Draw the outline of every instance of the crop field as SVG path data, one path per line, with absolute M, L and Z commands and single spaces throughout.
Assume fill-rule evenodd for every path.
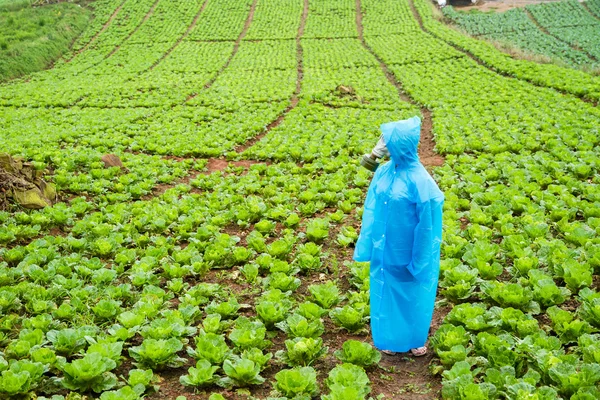
M 512 58 L 489 43 L 460 33 L 438 21 L 428 0 L 97 0 L 92 21 L 54 68 L 0 84 L 0 149 L 37 170 L 57 188 L 59 202 L 39 210 L 27 210 L 0 200 L 0 397 L 26 399 L 193 399 L 330 400 L 389 399 L 599 399 L 600 387 L 600 77 L 575 69 Z M 446 195 L 438 304 L 432 321 L 429 356 L 382 355 L 371 347 L 369 327 L 369 264 L 352 262 L 353 245 L 359 234 L 362 205 L 372 174 L 357 161 L 377 143 L 379 124 L 418 115 L 424 120 L 419 155 Z M 564 2 L 536 15 L 537 22 L 564 44 L 581 35 L 551 22 L 576 3 Z M 598 9 L 596 0 L 583 9 L 591 19 Z M 119 156 L 123 166 L 106 163 L 108 154 Z
M 547 57 L 552 60 L 564 63 L 566 66 L 593 69 L 598 69 L 600 60 L 600 0 L 591 0 L 581 3 L 575 0 L 566 1 L 536 4 L 531 4 L 524 8 L 516 8 L 505 12 L 477 13 L 468 13 L 457 11 L 452 7 L 447 7 L 443 9 L 444 16 L 470 34 L 478 38 L 498 43 L 503 43 L 514 46 L 530 54 Z

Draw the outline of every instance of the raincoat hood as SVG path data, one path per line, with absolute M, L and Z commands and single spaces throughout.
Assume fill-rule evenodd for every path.
M 421 119 L 416 116 L 411 118 L 404 120 L 382 124 L 380 127 L 386 146 L 394 163 L 401 166 L 410 164 L 419 163 L 418 153 L 417 150 L 420 137 Z

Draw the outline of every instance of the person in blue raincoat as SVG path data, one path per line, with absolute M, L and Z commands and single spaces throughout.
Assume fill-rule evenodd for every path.
M 442 211 L 444 195 L 419 160 L 417 151 L 420 135 L 421 120 L 418 116 L 409 119 L 381 125 L 381 140 L 372 153 L 376 158 L 389 153 L 391 160 L 376 169 L 365 200 L 361 229 L 354 253 L 354 260 L 363 262 L 370 261 L 370 302 L 372 337 L 376 347 L 388 353 L 411 351 L 416 356 L 424 355 L 427 350 L 425 346 L 432 317 L 438 281 L 442 227 Z

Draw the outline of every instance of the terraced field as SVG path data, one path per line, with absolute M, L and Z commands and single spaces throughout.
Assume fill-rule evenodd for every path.
M 0 85 L 0 135 L 3 151 L 27 161 L 56 186 L 61 202 L 33 212 L 6 205 L 0 216 L 0 394 L 9 397 L 126 399 L 151 398 L 228 399 L 434 399 L 595 399 L 600 397 L 600 265 L 599 112 L 600 79 L 582 71 L 514 59 L 487 43 L 463 35 L 436 20 L 427 0 L 211 0 L 176 2 L 161 0 L 98 0 L 95 18 L 68 55 L 51 69 Z M 369 265 L 350 261 L 360 225 L 361 207 L 371 176 L 357 161 L 377 141 L 379 124 L 416 115 L 424 119 L 420 155 L 446 195 L 439 300 L 431 330 L 431 354 L 425 358 L 380 355 L 369 344 Z M 124 166 L 106 166 L 106 154 L 118 155 Z
M 599 0 L 590 0 L 583 3 L 576 1 L 567 1 L 533 4 L 529 5 L 524 8 L 517 8 L 504 12 L 478 13 L 468 13 L 457 11 L 452 7 L 448 7 L 443 10 L 444 16 L 473 36 L 501 45 L 519 49 L 525 52 L 526 56 L 543 56 L 552 61 L 561 62 L 568 66 L 593 70 L 599 68 L 600 54 L 600 38 L 598 34 L 600 27 L 600 19 L 598 15 L 600 4 Z

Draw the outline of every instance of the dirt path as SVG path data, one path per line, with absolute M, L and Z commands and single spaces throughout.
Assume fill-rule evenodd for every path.
M 421 134 L 418 152 L 421 163 L 426 167 L 439 166 L 443 165 L 445 159 L 435 151 L 435 144 L 433 132 L 433 124 L 431 115 L 431 111 L 424 107 L 421 107 L 422 121 Z M 356 23 L 358 32 L 358 36 L 363 46 L 369 53 L 375 57 L 389 82 L 397 89 L 400 99 L 411 104 L 418 105 L 410 96 L 405 93 L 400 82 L 399 82 L 380 57 L 369 47 L 364 38 L 362 18 L 361 0 L 356 0 Z
M 205 0 L 198 12 L 195 16 L 191 24 L 185 32 L 176 42 L 172 47 L 167 50 L 164 55 L 151 66 L 148 70 L 152 70 L 162 61 L 169 56 L 174 49 L 184 40 L 195 27 L 197 23 L 209 0 Z
M 78 55 L 88 49 L 89 46 L 109 27 L 112 23 L 112 22 L 116 17 L 122 8 L 127 0 L 124 0 L 115 10 L 111 15 L 107 21 L 102 27 L 90 40 L 84 47 L 75 52 L 71 58 L 65 61 L 69 63 Z
M 515 8 L 521 8 L 531 4 L 547 3 L 553 1 L 561 1 L 559 0 L 507 0 L 479 1 L 475 5 L 469 0 L 461 0 L 457 1 L 455 0 L 451 3 L 454 8 L 466 11 L 472 10 L 476 10 L 484 12 L 489 11 L 503 12 Z
M 304 0 L 304 5 L 301 20 L 296 38 L 297 54 L 297 78 L 295 91 L 291 98 L 290 105 L 273 121 L 269 124 L 263 132 L 235 148 L 235 151 L 241 154 L 259 141 L 273 129 L 280 125 L 288 114 L 291 111 L 296 107 L 299 101 L 299 97 L 301 90 L 304 73 L 303 68 L 303 49 L 301 43 L 301 38 L 303 37 L 309 6 L 309 0 Z

